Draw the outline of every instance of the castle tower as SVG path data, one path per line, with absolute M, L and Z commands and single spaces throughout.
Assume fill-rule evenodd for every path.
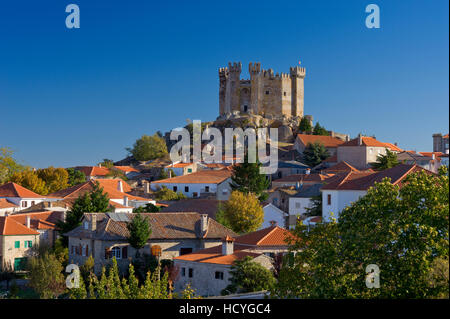
M 258 107 L 259 103 L 258 102 L 261 98 L 261 92 L 262 90 L 260 78 L 260 72 L 261 70 L 259 61 L 255 63 L 249 63 L 250 85 L 250 112 L 254 114 L 259 114 L 259 110 Z
M 240 83 L 240 76 L 242 68 L 241 62 L 238 63 L 234 62 L 233 64 L 229 61 L 229 79 L 228 84 L 229 90 L 229 94 L 226 99 L 229 101 L 229 109 L 231 109 L 231 113 L 233 111 L 240 111 L 239 99 Z
M 305 67 L 296 66 L 296 67 L 290 67 L 291 85 L 292 85 L 291 92 L 292 97 L 291 102 L 291 116 L 298 116 L 303 117 L 304 113 L 304 80 L 306 73 Z
M 227 67 L 223 67 L 225 68 L 219 68 L 219 110 L 220 114 L 224 114 L 228 112 L 230 112 L 225 109 L 226 101 L 226 93 L 227 83 L 229 76 L 229 72 Z

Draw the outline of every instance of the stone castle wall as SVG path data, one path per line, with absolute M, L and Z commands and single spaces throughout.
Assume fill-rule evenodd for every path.
M 245 114 L 252 114 L 265 116 L 270 115 L 279 117 L 283 115 L 290 117 L 298 116 L 303 118 L 304 110 L 304 86 L 305 68 L 301 67 L 290 67 L 290 73 L 274 73 L 272 69 L 265 70 L 261 68 L 260 63 L 250 63 L 249 66 L 250 79 L 240 79 L 240 75 L 242 70 L 242 63 L 229 63 L 228 67 L 220 68 L 219 73 L 220 86 L 219 89 L 219 112 L 221 116 L 235 112 L 239 112 Z

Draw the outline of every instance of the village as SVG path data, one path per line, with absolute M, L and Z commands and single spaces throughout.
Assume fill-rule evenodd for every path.
M 241 63 L 230 63 L 229 67 L 219 68 L 219 118 L 207 123 L 207 127 L 228 128 L 277 128 L 277 170 L 269 174 L 259 174 L 261 162 L 247 163 L 247 155 L 222 157 L 220 161 L 209 163 L 188 158 L 173 162 L 168 154 L 174 142 L 169 139 L 169 133 L 152 132 L 137 139 L 127 158 L 117 161 L 105 159 L 94 166 L 37 169 L 12 165 L 13 155 L 3 148 L 0 155 L 0 291 L 4 297 L 19 296 L 31 291 L 35 297 L 83 298 L 96 289 L 99 296 L 101 288 L 87 278 L 104 278 L 106 270 L 116 269 L 118 275 L 130 278 L 131 264 L 140 283 L 145 286 L 147 273 L 158 273 L 158 280 L 168 280 L 159 297 L 192 295 L 201 298 L 253 294 L 276 296 L 275 282 L 281 283 L 289 260 L 308 250 L 308 245 L 299 244 L 299 236 L 310 236 L 326 226 L 351 220 L 350 212 L 357 207 L 359 211 L 374 209 L 364 201 L 375 196 L 376 190 L 387 183 L 401 193 L 412 178 L 447 178 L 446 188 L 448 193 L 449 133 L 437 133 L 430 137 L 429 150 L 407 150 L 395 142 L 395 136 L 387 141 L 364 135 L 352 136 L 324 128 L 310 115 L 304 115 L 304 82 L 306 71 L 305 67 L 293 67 L 288 74 L 261 69 L 260 63 L 249 64 L 251 79 L 240 80 Z M 38 260 L 49 254 L 59 255 L 61 268 L 73 263 L 82 270 L 75 294 L 66 288 L 62 268 L 57 276 L 48 273 L 49 284 L 42 287 L 33 280 L 33 272 L 39 270 Z M 251 285 L 245 284 L 242 277 L 251 277 Z M 107 283 L 106 296 L 114 298 Z M 248 267 L 256 269 L 254 273 L 246 273 Z M 366 278 L 363 270 L 358 276 Z M 376 223 L 367 227 L 378 227 Z

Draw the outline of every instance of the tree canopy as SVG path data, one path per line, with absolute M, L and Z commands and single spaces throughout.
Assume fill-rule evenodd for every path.
M 386 169 L 391 168 L 399 164 L 399 162 L 397 158 L 397 153 L 393 152 L 386 148 L 386 154 L 380 154 L 377 156 L 377 160 L 376 162 L 371 164 L 374 169 L 382 170 Z
M 252 261 L 251 257 L 248 256 L 243 259 L 235 261 L 230 272 L 231 276 L 230 283 L 222 292 L 223 295 L 234 293 L 243 293 L 267 290 L 271 289 L 275 285 L 276 280 L 272 272 L 257 262 Z
M 11 149 L 4 147 L 0 147 L 0 185 L 10 181 L 11 176 L 15 173 L 21 172 L 22 171 L 26 169 L 26 167 L 25 166 L 20 164 L 15 160 L 13 156 L 13 152 Z
M 318 123 L 320 122 L 316 122 L 316 123 L 313 129 L 313 135 L 316 135 L 329 136 L 329 134 L 328 130 L 327 130 Z
M 68 187 L 80 184 L 86 182 L 86 177 L 82 171 L 76 170 L 73 168 L 67 168 L 68 178 Z
M 154 192 L 155 199 L 160 200 L 167 200 L 167 201 L 184 199 L 187 197 L 182 193 L 180 192 L 176 192 L 164 186 L 158 190 Z
M 143 161 L 152 160 L 158 158 L 162 158 L 168 154 L 167 147 L 164 139 L 156 134 L 152 135 L 153 136 L 144 135 L 139 139 L 137 139 L 132 148 L 126 148 L 132 154 L 135 159 L 139 161 Z
M 307 134 L 311 133 L 313 129 L 312 128 L 310 120 L 305 117 L 303 117 L 300 122 L 299 127 L 299 131 L 302 133 L 307 133 Z
M 294 232 L 298 239 L 292 244 L 291 249 L 297 252 L 290 262 L 283 264 L 278 283 L 273 291 L 274 296 L 306 298 L 425 298 L 448 297 L 448 272 L 442 271 L 449 256 L 449 220 L 449 191 L 448 176 L 433 176 L 422 171 L 407 176 L 401 189 L 398 185 L 392 185 L 387 178 L 370 189 L 367 194 L 342 211 L 338 222 L 322 223 L 308 230 L 300 221 Z M 380 270 L 380 287 L 371 289 L 366 286 L 366 269 L 367 265 L 377 265 Z
M 262 225 L 264 218 L 264 212 L 257 197 L 252 193 L 248 193 L 246 194 L 239 191 L 233 191 L 231 194 L 229 199 L 223 205 L 223 218 L 222 222 L 231 227 L 231 229 L 237 233 L 245 233 L 257 230 Z
M 146 245 L 149 238 L 151 234 L 151 228 L 149 223 L 148 218 L 144 217 L 139 212 L 134 215 L 131 221 L 127 224 L 127 228 L 129 233 L 128 241 L 132 247 L 136 249 L 137 251 Z
M 248 155 L 246 154 L 243 162 L 233 166 L 230 187 L 231 185 L 232 190 L 236 190 L 240 192 L 245 194 L 252 193 L 256 195 L 260 199 L 258 200 L 264 201 L 268 196 L 265 191 L 269 188 L 270 182 L 266 177 L 266 175 L 260 173 L 260 168 L 262 165 L 259 161 L 255 163 L 248 163 Z
M 330 155 L 328 151 L 323 144 L 317 141 L 313 143 L 308 143 L 303 152 L 303 161 L 308 165 L 312 167 L 313 167 L 319 164 L 324 160 L 330 156 Z

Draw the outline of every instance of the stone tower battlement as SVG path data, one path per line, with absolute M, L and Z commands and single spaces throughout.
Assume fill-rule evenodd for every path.
M 265 116 L 270 114 L 278 117 L 284 115 L 291 117 L 299 116 L 303 118 L 304 110 L 304 80 L 306 73 L 306 68 L 298 66 L 291 67 L 289 73 L 274 73 L 273 69 L 262 69 L 259 62 L 253 63 L 249 63 L 249 69 L 250 79 L 240 79 L 240 75 L 242 71 L 242 66 L 241 62 L 229 62 L 227 67 L 219 68 L 219 78 L 220 82 L 219 91 L 219 112 L 221 116 L 238 111 L 241 113 L 253 114 Z

